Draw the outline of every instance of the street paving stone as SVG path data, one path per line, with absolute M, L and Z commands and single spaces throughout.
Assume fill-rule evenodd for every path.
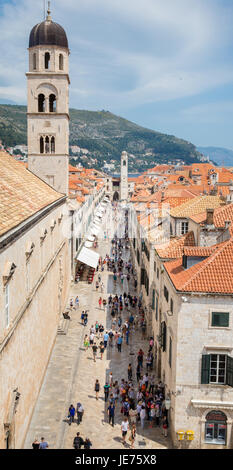
M 121 428 L 122 416 L 120 412 L 121 404 L 117 404 L 114 428 L 108 423 L 107 408 L 104 399 L 103 387 L 111 371 L 115 380 L 127 379 L 127 369 L 130 362 L 133 366 L 133 381 L 137 391 L 136 370 L 136 363 L 137 353 L 140 347 L 146 352 L 148 351 L 148 339 L 142 339 L 141 331 L 135 331 L 130 337 L 129 345 L 124 341 L 121 354 L 118 352 L 116 346 L 108 346 L 101 361 L 99 352 L 95 363 L 90 347 L 86 352 L 83 346 L 84 335 L 89 333 L 90 328 L 97 320 L 104 325 L 107 330 L 111 328 L 111 318 L 110 313 L 99 308 L 98 303 L 99 297 L 106 298 L 111 294 L 119 294 L 125 292 L 135 293 L 133 286 L 125 280 L 122 287 L 120 280 L 114 285 L 112 273 L 108 272 L 105 267 L 104 272 L 96 272 L 93 283 L 90 285 L 83 281 L 71 285 L 70 298 L 75 298 L 78 294 L 80 303 L 79 308 L 72 310 L 67 335 L 57 335 L 56 339 L 41 389 L 38 398 L 24 444 L 24 449 L 30 449 L 35 437 L 39 439 L 43 436 L 48 443 L 50 449 L 72 449 L 74 437 L 78 431 L 83 438 L 88 437 L 92 443 L 92 449 L 124 449 L 121 438 Z M 134 449 L 169 449 L 173 447 L 168 433 L 168 437 L 162 436 L 162 428 L 155 427 L 151 428 L 146 420 L 144 429 L 141 429 L 140 423 L 137 424 L 137 434 Z M 82 422 L 78 425 L 75 416 L 75 422 L 69 425 L 67 417 L 70 404 L 76 406 L 79 401 L 85 409 Z M 98 251 L 103 257 L 110 252 L 110 240 L 103 240 L 99 243 Z M 99 273 L 104 284 L 104 293 L 96 292 L 95 284 Z M 82 310 L 88 310 L 88 323 L 85 328 L 81 323 L 80 317 Z M 96 399 L 94 389 L 96 379 L 98 379 L 101 387 L 98 401 Z M 126 439 L 126 449 L 130 447 L 129 439 Z M 128 315 L 124 311 L 121 318 L 126 319 Z M 123 255 L 129 256 L 128 250 L 123 250 Z

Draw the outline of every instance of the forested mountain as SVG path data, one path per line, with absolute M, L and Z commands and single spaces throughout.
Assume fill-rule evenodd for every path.
M 186 141 L 170 135 L 164 134 L 144 128 L 134 123 L 113 114 L 107 111 L 90 111 L 70 109 L 70 146 L 76 145 L 88 150 L 92 158 L 96 159 L 96 163 L 98 167 L 102 166 L 104 161 L 120 160 L 121 152 L 124 150 L 130 154 L 130 170 L 143 170 L 157 163 L 179 160 L 183 161 L 188 164 L 197 161 L 201 154 L 199 153 L 194 145 Z M 8 105 L 2 104 L 0 107 L 0 138 L 5 146 L 13 146 L 27 143 L 27 127 L 26 106 Z

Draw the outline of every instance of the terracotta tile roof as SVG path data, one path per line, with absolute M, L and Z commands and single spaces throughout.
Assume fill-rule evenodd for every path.
M 178 260 L 163 263 L 165 268 L 176 289 L 182 292 L 200 292 L 222 294 L 233 294 L 233 237 L 231 239 L 219 245 L 209 257 L 185 270 L 182 265 L 182 258 L 176 259 Z
M 4 152 L 0 152 L 0 235 L 2 235 L 11 229 L 23 222 L 28 218 L 32 216 L 42 209 L 65 196 L 57 192 L 39 178 L 25 168 L 25 166 L 19 163 L 11 156 Z
M 203 212 L 208 208 L 215 208 L 219 207 L 222 203 L 220 196 L 197 196 L 197 197 L 190 200 L 179 206 L 172 209 L 171 210 L 171 216 L 181 218 L 187 218 L 196 214 Z
M 168 242 L 163 245 L 159 244 L 160 245 L 155 245 L 155 249 L 158 254 L 160 258 L 167 259 L 179 258 L 183 253 L 184 246 L 194 246 L 195 244 L 194 233 L 191 231 L 180 237 L 177 237 L 172 239 Z
M 233 221 L 233 204 L 227 204 L 224 206 L 214 210 L 214 217 L 213 215 L 214 225 L 217 227 L 224 227 L 225 225 L 225 221 L 230 220 L 228 221 Z
M 73 166 L 69 164 L 69 172 L 80 172 L 81 170 L 76 167 Z
M 223 206 L 218 208 L 214 209 L 213 219 L 214 225 L 217 228 L 224 228 L 225 226 L 225 221 L 230 221 L 231 225 L 230 232 L 233 232 L 233 204 L 227 204 Z M 205 210 L 205 212 L 200 213 L 190 217 L 190 219 L 199 224 L 203 224 L 206 220 L 207 215 Z

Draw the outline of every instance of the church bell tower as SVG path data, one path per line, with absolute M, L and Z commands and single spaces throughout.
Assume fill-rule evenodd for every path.
M 123 201 L 127 201 L 128 199 L 128 157 L 127 152 L 123 151 L 121 157 L 121 169 L 120 188 L 120 200 Z
M 68 195 L 69 136 L 69 52 L 67 36 L 63 28 L 58 24 L 52 21 L 49 1 L 46 20 L 34 26 L 30 34 L 29 43 L 29 70 L 27 74 L 28 96 L 27 122 L 28 140 L 28 169 L 59 192 Z

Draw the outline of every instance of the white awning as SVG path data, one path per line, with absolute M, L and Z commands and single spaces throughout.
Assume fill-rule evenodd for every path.
M 99 231 L 100 231 L 100 227 L 94 226 L 90 229 L 90 233 L 93 235 L 98 235 Z
M 96 268 L 98 264 L 99 258 L 100 257 L 99 253 L 97 253 L 89 249 L 90 248 L 83 247 L 80 252 L 78 256 L 76 257 L 77 261 L 83 262 L 85 264 L 94 268 Z
M 90 241 L 91 242 L 95 241 L 95 237 L 91 235 L 88 235 L 87 237 L 87 241 Z
M 91 248 L 93 246 L 93 242 L 89 241 L 85 241 L 84 246 L 88 248 Z

